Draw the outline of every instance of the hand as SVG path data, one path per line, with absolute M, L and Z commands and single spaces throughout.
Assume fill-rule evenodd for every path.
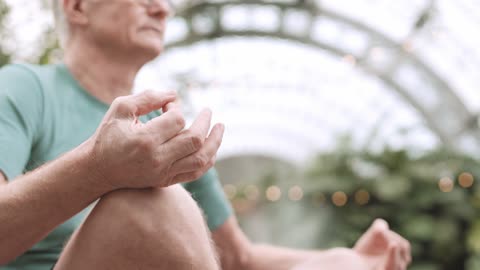
M 211 116 L 209 109 L 202 111 L 189 129 L 184 130 L 185 122 L 179 106 L 174 104 L 176 93 L 163 93 L 151 91 L 147 91 L 135 95 L 122 97 L 115 99 L 96 132 L 85 144 L 88 150 L 91 162 L 89 166 L 96 177 L 97 184 L 105 184 L 109 191 L 122 188 L 166 187 L 181 182 L 194 181 L 214 165 L 216 153 L 221 143 L 224 129 L 223 125 L 216 124 L 209 135 Z M 164 114 L 144 124 L 139 121 L 138 117 L 163 108 Z
M 366 233 L 360 238 L 353 249 L 341 248 L 336 248 L 323 252 L 319 252 L 317 256 L 293 268 L 292 270 L 390 270 L 406 270 L 408 265 L 411 263 L 410 246 L 408 242 L 400 236 L 388 228 L 388 224 L 383 220 L 376 220 Z
M 369 260 L 369 262 L 377 267 L 373 269 L 388 270 L 402 270 L 407 269 L 407 267 L 411 262 L 411 250 L 409 242 L 396 233 L 390 230 L 387 222 L 378 218 L 369 229 L 357 242 L 354 248 L 355 251 Z

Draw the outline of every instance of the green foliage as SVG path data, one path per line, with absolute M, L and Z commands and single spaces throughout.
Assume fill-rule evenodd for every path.
M 309 203 L 320 195 L 326 198 L 331 198 L 335 192 L 345 192 L 349 198 L 345 206 L 336 206 L 332 200 L 322 207 L 330 207 L 334 209 L 334 218 L 329 221 L 331 231 L 327 246 L 352 246 L 358 238 L 376 218 L 384 218 L 390 223 L 392 228 L 411 241 L 414 259 L 411 269 L 418 270 L 439 270 L 480 269 L 480 185 L 469 185 L 472 176 L 480 177 L 480 168 L 478 161 L 466 156 L 442 150 L 416 157 L 403 150 L 398 151 L 387 149 L 380 153 L 358 152 L 343 146 L 337 151 L 318 156 L 306 173 L 304 202 Z M 457 183 L 461 174 L 463 181 L 463 187 Z
M 4 26 L 4 22 L 6 17 L 9 12 L 9 7 L 5 4 L 3 0 L 0 0 L 0 41 L 2 40 L 5 35 Z M 5 53 L 0 42 L 0 67 L 10 62 L 11 58 L 7 53 Z
M 55 58 L 59 51 L 59 44 L 55 32 L 52 28 L 46 30 L 43 36 L 42 40 L 35 44 L 38 48 L 38 53 L 32 56 L 27 59 L 21 59 L 21 61 L 26 61 L 43 65 L 51 63 Z M 6 51 L 2 43 L 12 33 L 14 33 L 15 29 L 5 29 L 5 22 L 8 17 L 10 11 L 10 7 L 3 1 L 5 0 L 0 0 L 0 67 L 10 63 L 15 60 L 16 60 L 15 55 L 11 52 Z M 44 1 L 44 9 L 49 9 L 48 5 Z

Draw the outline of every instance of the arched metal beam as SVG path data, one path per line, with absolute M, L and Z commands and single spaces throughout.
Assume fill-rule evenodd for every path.
M 478 125 L 472 126 L 471 121 L 473 115 L 466 108 L 462 101 L 452 90 L 448 83 L 442 79 L 427 65 L 413 54 L 406 51 L 401 45 L 368 26 L 362 23 L 329 11 L 321 9 L 311 2 L 295 3 L 271 3 L 254 0 L 248 0 L 243 2 L 229 1 L 211 3 L 205 2 L 194 4 L 178 12 L 178 16 L 186 20 L 188 28 L 188 34 L 180 40 L 167 44 L 167 48 L 187 46 L 200 41 L 231 36 L 248 36 L 267 37 L 299 42 L 325 50 L 339 56 L 352 55 L 357 59 L 357 65 L 368 73 L 380 79 L 399 94 L 423 116 L 429 128 L 448 146 L 455 149 L 458 138 L 465 133 L 469 133 L 480 140 L 480 129 Z M 280 10 L 278 14 L 280 26 L 273 31 L 250 29 L 229 29 L 222 24 L 221 15 L 225 7 L 274 7 Z M 324 41 L 312 38 L 311 33 L 314 22 L 321 17 L 368 35 L 368 50 L 360 55 Z M 300 34 L 287 32 L 284 26 L 284 16 L 286 11 L 299 11 L 309 18 L 308 28 Z M 390 55 L 389 64 L 380 68 L 372 63 L 372 57 L 368 52 L 375 47 L 385 48 L 394 52 Z M 207 14 L 207 18 L 211 19 L 211 31 L 199 33 L 195 29 L 193 19 L 199 14 Z M 401 73 L 404 68 L 410 68 L 415 70 L 415 74 L 419 75 L 418 81 L 425 84 L 419 86 L 411 85 L 402 81 Z M 421 99 L 420 91 L 430 91 L 438 97 L 438 103 L 432 105 L 430 100 Z

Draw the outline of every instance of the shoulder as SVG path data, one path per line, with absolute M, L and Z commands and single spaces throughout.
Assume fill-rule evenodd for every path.
M 38 77 L 38 74 L 44 71 L 52 68 L 53 67 L 49 65 L 45 66 L 36 65 L 24 63 L 14 63 L 16 64 L 12 64 L 6 65 L 0 68 L 0 76 L 5 77 L 5 76 L 10 77 L 14 76 L 12 77 L 33 78 Z
M 37 103 L 45 101 L 45 89 L 55 85 L 57 70 L 57 65 L 37 65 L 22 63 L 18 63 L 14 64 L 10 64 L 0 68 L 0 95 L 19 98 L 26 98 Z
M 11 64 L 0 68 L 0 91 L 4 92 L 6 91 L 13 92 L 20 92 L 27 91 L 30 95 L 37 89 L 41 89 L 41 84 L 39 79 L 38 72 L 42 67 L 32 65 L 22 64 Z
M 12 117 L 20 117 L 22 123 L 29 126 L 34 127 L 40 125 L 45 106 L 45 94 L 37 70 L 43 69 L 43 67 L 23 64 L 12 64 L 0 68 L 0 111 L 6 118 L 9 114 Z

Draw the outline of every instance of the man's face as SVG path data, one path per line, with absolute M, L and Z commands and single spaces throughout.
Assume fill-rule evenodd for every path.
M 85 12 L 88 19 L 88 24 L 85 29 L 89 37 L 100 46 L 112 50 L 117 50 L 123 53 L 131 53 L 131 55 L 146 54 L 151 57 L 156 57 L 163 49 L 163 40 L 167 17 L 171 14 L 171 8 L 167 0 L 85 0 Z

